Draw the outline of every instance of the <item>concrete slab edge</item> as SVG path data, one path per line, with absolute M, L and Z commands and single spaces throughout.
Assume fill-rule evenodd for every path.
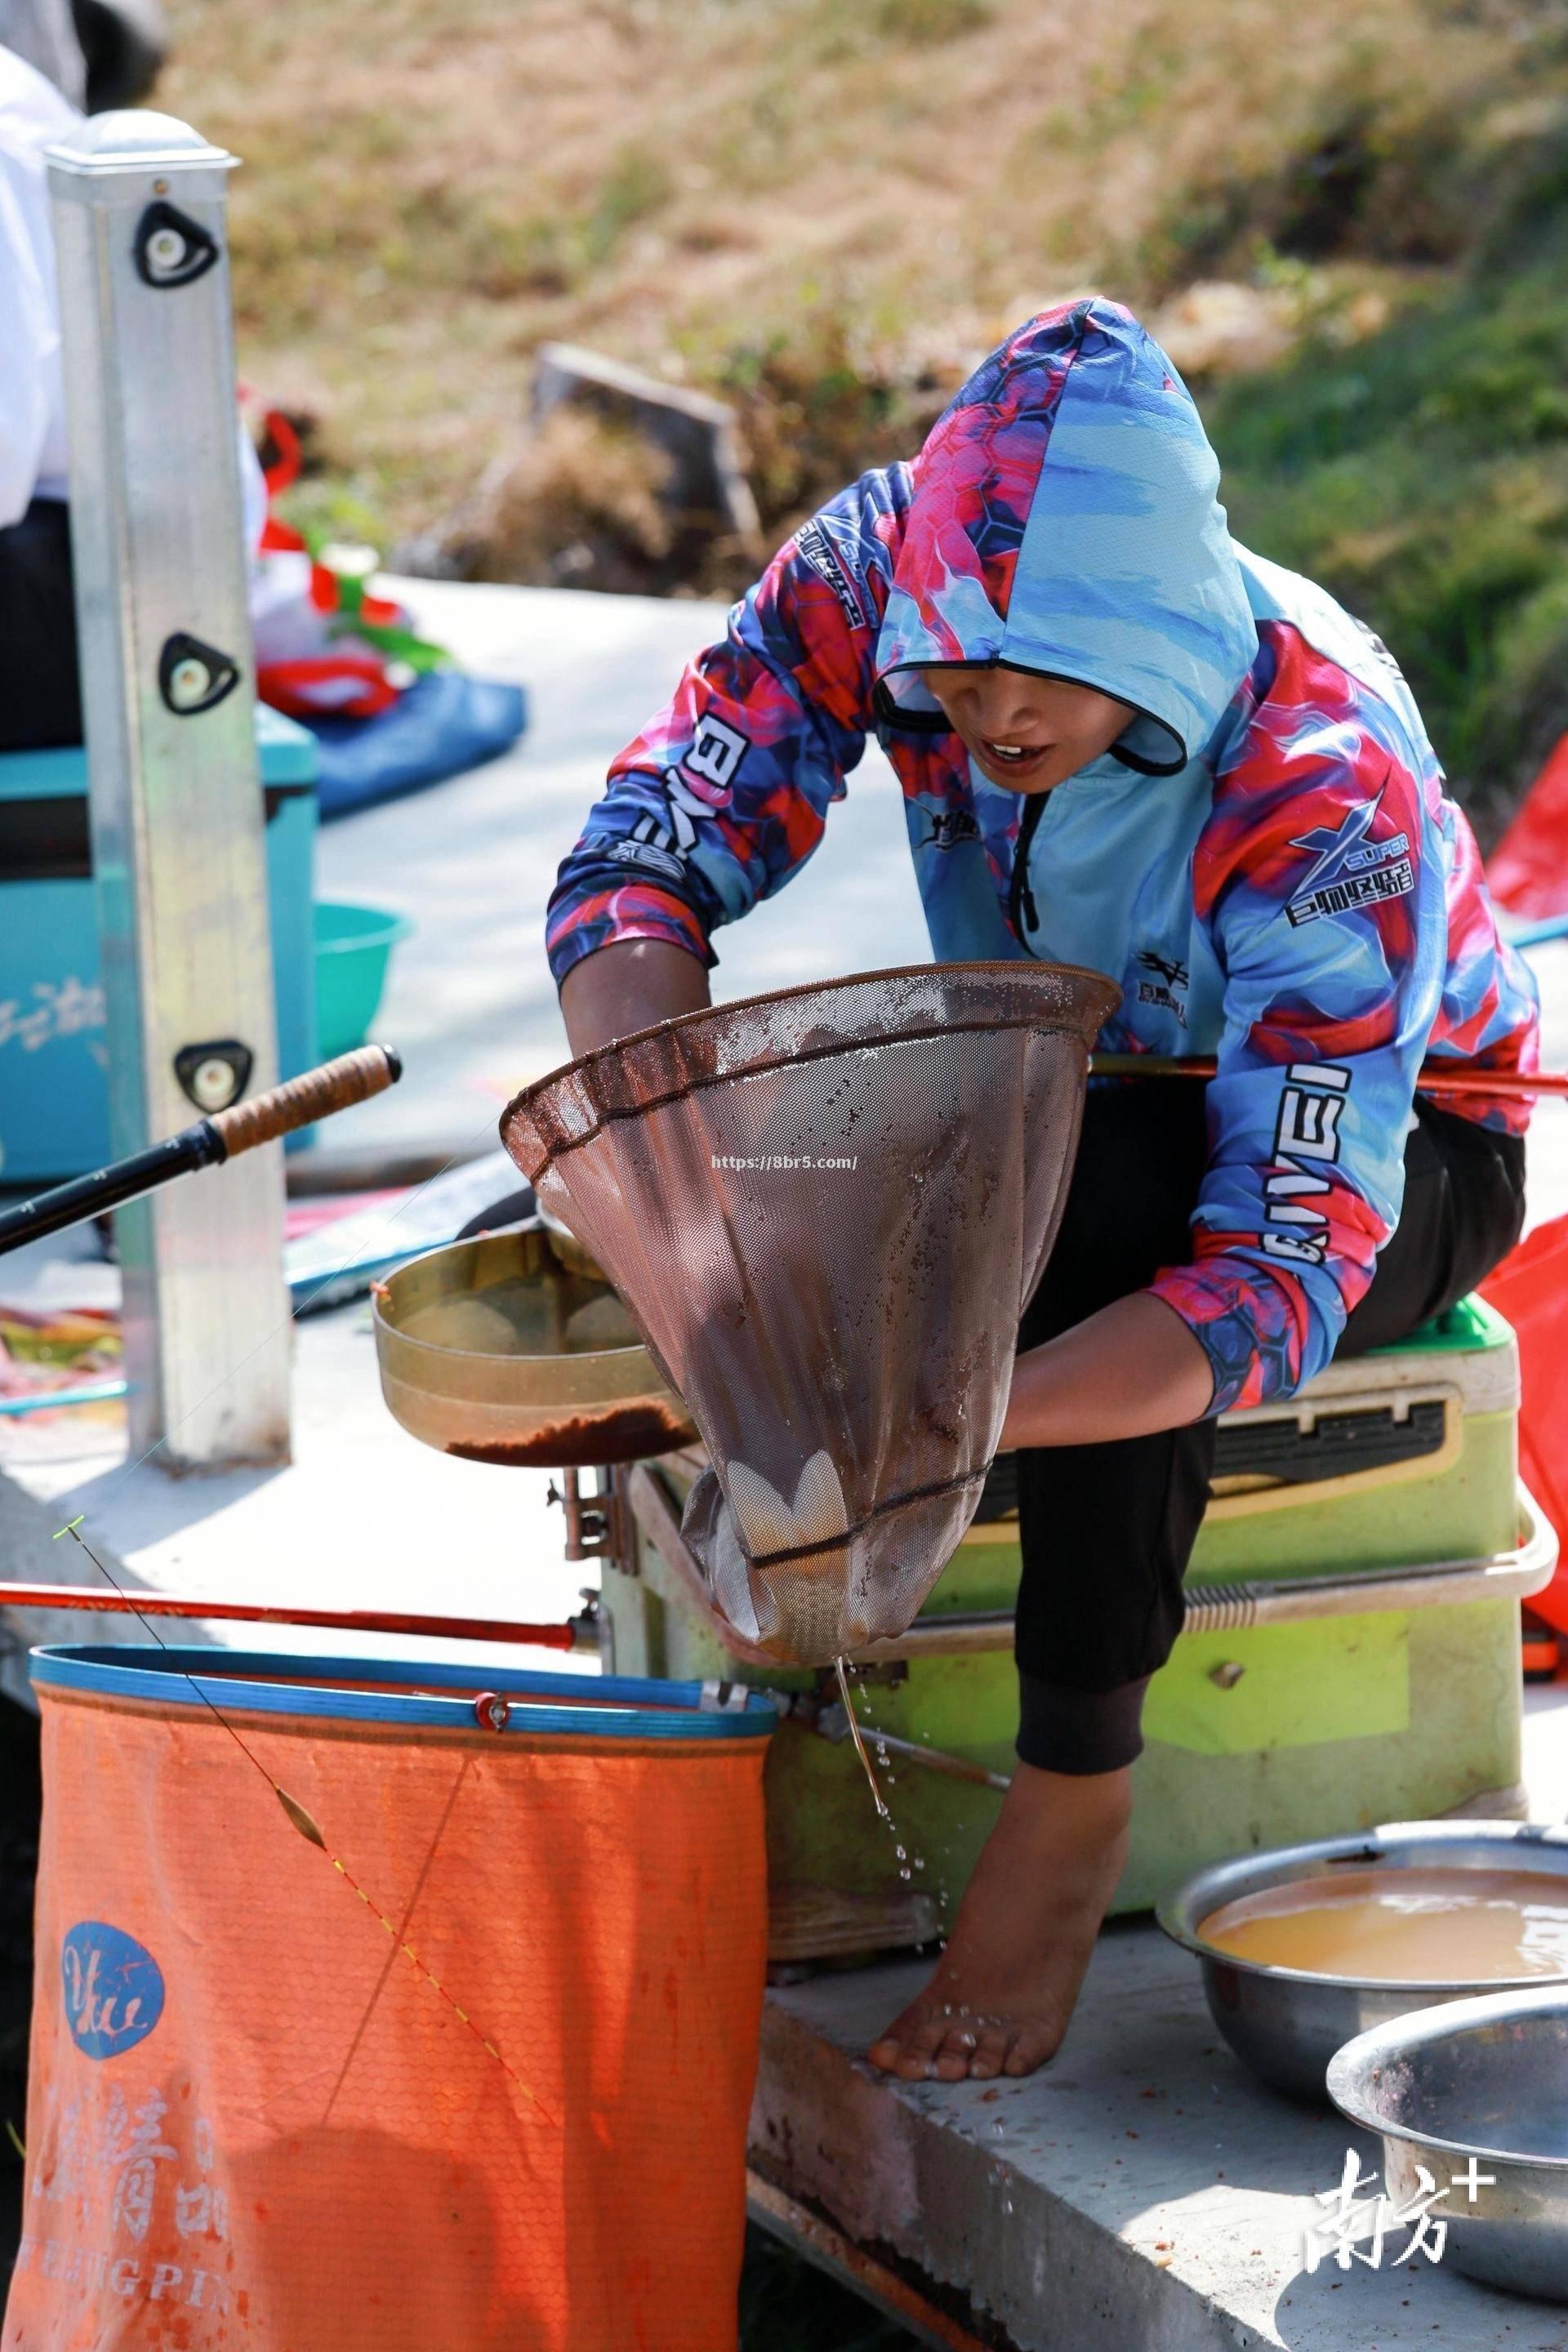
M 984 2147 L 927 2118 L 924 2086 L 893 2085 L 830 2043 L 775 2000 L 764 2007 L 761 2065 L 751 2129 L 754 2164 L 790 2195 L 824 2211 L 859 2246 L 889 2249 L 939 2288 L 963 2298 L 980 2336 L 1029 2352 L 1269 2352 L 1274 2343 L 1050 2190 L 997 2162 Z M 972 2299 L 976 2280 L 988 2283 L 984 2307 Z

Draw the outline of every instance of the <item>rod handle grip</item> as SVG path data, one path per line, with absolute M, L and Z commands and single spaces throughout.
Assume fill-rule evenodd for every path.
M 401 1059 L 392 1048 L 367 1045 L 209 1117 L 209 1123 L 223 1145 L 225 1157 L 230 1159 L 377 1096 L 397 1082 L 402 1074 Z

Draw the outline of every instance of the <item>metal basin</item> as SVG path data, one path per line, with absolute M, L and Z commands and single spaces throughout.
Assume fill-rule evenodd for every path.
M 1328 2069 L 1329 2095 L 1349 2120 L 1383 2137 L 1385 2191 L 1403 2204 L 1416 2195 L 1418 2165 L 1446 2195 L 1433 2210 L 1449 2223 L 1443 2259 L 1478 2278 L 1521 2294 L 1568 2302 L 1568 1987 L 1546 1986 L 1525 1991 L 1510 1990 L 1415 2011 L 1357 2037 L 1335 2055 Z
M 1423 1867 L 1521 1870 L 1568 1882 L 1568 1826 L 1459 1821 L 1388 1824 L 1364 1832 L 1238 1858 L 1201 1870 L 1157 1906 L 1156 1918 L 1165 1932 L 1200 1959 L 1209 2009 L 1220 2032 L 1245 2063 L 1268 2083 L 1299 2098 L 1326 2104 L 1325 2077 L 1330 2060 L 1351 2039 L 1429 2004 L 1458 2001 L 1479 1994 L 1541 1989 L 1540 1975 L 1499 1982 L 1403 1982 L 1323 1975 L 1239 1958 L 1205 1943 L 1197 1932 L 1200 1923 L 1221 1906 L 1300 1879 L 1343 1869 Z
M 403 1266 L 374 1291 L 374 1327 L 384 1398 L 399 1424 L 426 1444 L 461 1458 L 520 1466 L 563 1468 L 637 1460 L 690 1442 L 695 1433 L 681 1401 L 662 1380 L 621 1300 L 598 1266 L 564 1229 L 536 1223 L 445 1246 Z

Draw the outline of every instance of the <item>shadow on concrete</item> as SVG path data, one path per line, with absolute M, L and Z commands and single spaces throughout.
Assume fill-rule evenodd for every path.
M 46 1507 L 56 1527 L 61 1528 L 80 1515 L 85 1520 L 81 1534 L 91 1542 L 96 1520 L 112 1506 L 112 1549 L 121 1556 L 199 1525 L 247 1499 L 285 1473 L 282 1466 L 177 1475 L 163 1470 L 152 1460 L 131 1468 L 122 1464 L 111 1465 L 58 1496 Z M 80 1554 L 62 1545 L 57 1566 L 61 1581 L 73 1576 L 72 1555 L 86 1569 Z

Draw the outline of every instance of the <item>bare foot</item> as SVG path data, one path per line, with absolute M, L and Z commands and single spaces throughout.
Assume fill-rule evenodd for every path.
M 1083 1777 L 1055 1774 L 1018 1762 L 1003 1808 L 965 1893 L 952 1935 L 929 1986 L 868 2052 L 873 2065 L 908 2080 L 955 2081 L 1029 2074 L 1056 2053 L 1066 2031 L 1104 1913 L 1125 1862 L 1131 1800 L 1130 1769 Z

